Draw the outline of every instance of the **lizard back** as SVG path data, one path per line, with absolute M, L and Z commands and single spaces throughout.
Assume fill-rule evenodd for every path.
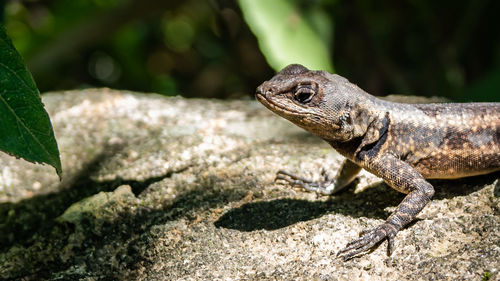
M 415 108 L 411 110 L 405 109 L 396 112 L 411 112 L 411 114 L 399 113 L 398 121 L 393 129 L 398 133 L 389 135 L 402 136 L 397 140 L 391 140 L 397 143 L 396 149 L 402 158 L 413 166 L 426 178 L 455 178 L 485 174 L 500 170 L 500 103 L 450 103 L 448 104 L 419 104 L 407 105 Z M 418 110 L 419 114 L 411 111 Z M 411 116 L 409 121 L 407 116 Z

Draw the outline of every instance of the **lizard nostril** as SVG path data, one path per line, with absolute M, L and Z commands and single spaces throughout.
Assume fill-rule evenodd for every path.
M 272 89 L 271 88 L 264 85 L 260 85 L 256 90 L 256 94 L 261 94 L 259 95 L 267 96 L 271 94 L 272 93 Z

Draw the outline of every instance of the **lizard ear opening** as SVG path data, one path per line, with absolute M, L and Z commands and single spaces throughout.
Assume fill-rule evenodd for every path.
M 306 103 L 310 102 L 316 93 L 316 89 L 311 85 L 299 85 L 295 88 L 294 95 L 295 100 L 302 104 L 306 104 Z

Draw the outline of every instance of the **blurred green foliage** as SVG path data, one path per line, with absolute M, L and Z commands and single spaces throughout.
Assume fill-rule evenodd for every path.
M 166 1 L 148 0 L 40 0 L 20 1 L 9 0 L 5 7 L 5 19 L 7 30 L 15 45 L 24 57 L 42 92 L 51 90 L 86 87 L 108 87 L 193 97 L 239 98 L 252 96 L 256 86 L 273 75 L 275 69 L 286 63 L 306 59 L 310 55 L 325 66 L 311 66 L 326 69 L 335 64 L 335 71 L 374 95 L 403 94 L 442 96 L 461 101 L 500 101 L 500 32 L 496 13 L 500 10 L 500 2 L 484 0 L 430 1 L 306 0 L 252 1 L 208 0 Z M 280 30 L 297 22 L 304 26 L 306 36 L 301 38 L 300 31 L 287 39 Z M 252 3 L 251 12 L 243 3 Z M 262 38 L 269 38 L 265 44 Z
M 185 1 L 130 0 L 96 1 L 78 0 L 74 1 L 8 1 L 5 11 L 7 29 L 16 46 L 25 59 L 42 92 L 61 89 L 104 86 L 122 89 L 157 92 L 169 95 L 180 94 L 190 97 L 246 97 L 250 88 L 273 73 L 256 47 L 248 47 L 256 44 L 251 32 L 245 28 L 235 4 L 230 8 L 219 7 L 216 3 L 195 0 Z
M 321 9 L 308 10 L 301 14 L 292 1 L 284 0 L 239 0 L 240 6 L 247 23 L 258 39 L 260 48 L 265 56 L 269 64 L 277 71 L 292 63 L 299 63 L 311 69 L 320 69 L 333 72 L 333 67 L 330 56 L 329 51 L 331 47 L 333 25 L 329 17 L 325 15 Z M 314 29 L 314 23 L 321 28 Z

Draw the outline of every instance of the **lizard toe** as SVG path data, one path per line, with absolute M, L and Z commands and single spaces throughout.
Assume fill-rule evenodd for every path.
M 395 226 L 386 222 L 374 228 L 369 229 L 361 232 L 361 237 L 354 240 L 348 243 L 345 248 L 341 250 L 337 253 L 337 257 L 341 257 L 345 260 L 349 260 L 357 255 L 366 251 L 370 249 L 380 242 L 387 238 L 388 242 L 388 252 L 390 256 L 394 247 L 394 238 L 397 232 Z
M 296 175 L 283 170 L 279 170 L 276 175 L 275 181 L 282 180 L 288 183 L 293 186 L 298 186 L 308 191 L 313 192 L 324 195 L 330 195 L 334 190 L 335 180 L 330 180 L 330 177 L 324 172 L 325 181 L 314 182 L 314 181 L 303 178 Z

